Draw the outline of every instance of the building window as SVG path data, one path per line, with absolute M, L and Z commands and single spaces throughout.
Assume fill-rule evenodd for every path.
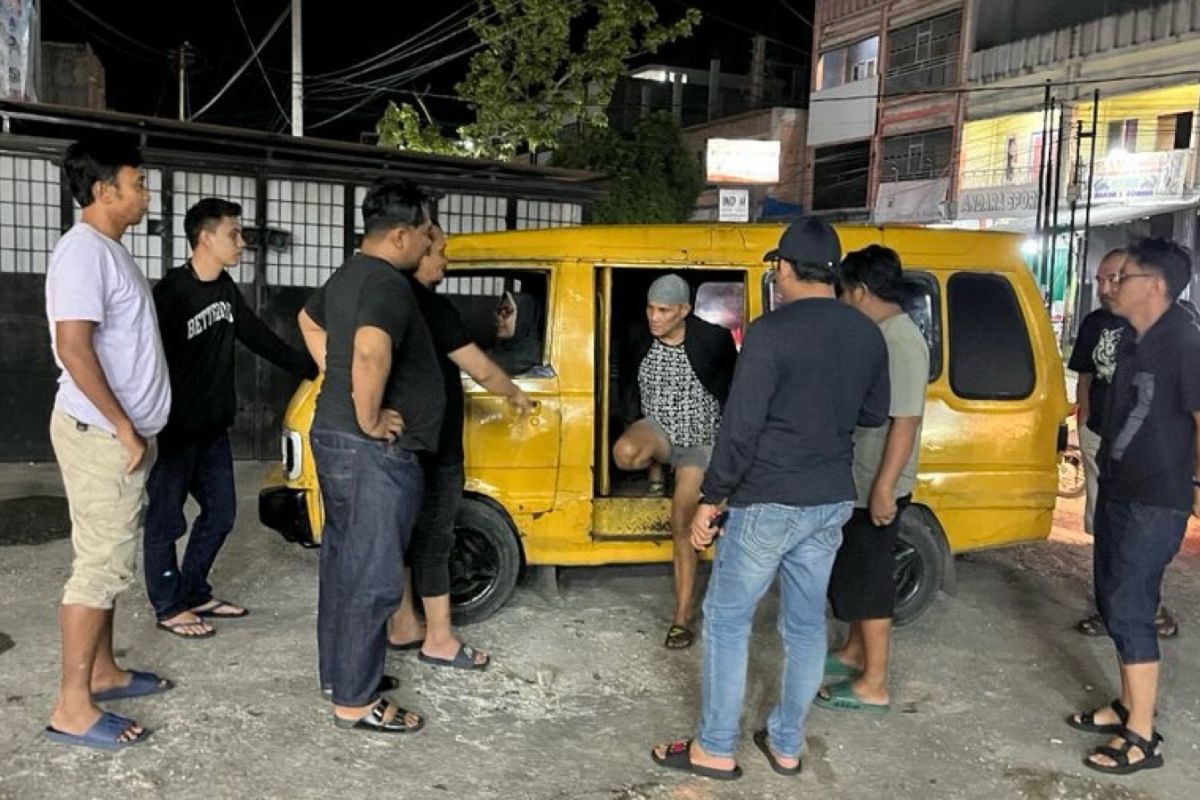
M 1108 136 L 1107 153 L 1112 154 L 1116 151 L 1123 151 L 1129 153 L 1137 152 L 1137 141 L 1138 119 L 1127 119 L 1109 122 L 1107 129 Z
M 953 129 L 946 128 L 909 135 L 893 137 L 884 140 L 884 159 L 880 179 L 884 182 L 933 179 L 945 174 L 951 162 L 953 137 Z
M 957 85 L 959 81 L 961 21 L 961 12 L 956 11 L 891 31 L 888 46 L 885 93 L 891 95 L 922 91 L 931 88 Z
M 850 82 L 864 80 L 874 77 L 878 70 L 879 37 L 875 36 L 849 45 L 822 53 L 818 62 L 816 86 L 818 90 L 832 89 Z
M 867 204 L 868 181 L 870 164 L 870 141 L 862 141 L 816 148 L 814 152 L 813 188 L 812 210 L 856 209 L 865 208 Z
M 1194 116 L 1192 111 L 1158 116 L 1155 147 L 1155 151 L 1179 150 L 1190 149 Z

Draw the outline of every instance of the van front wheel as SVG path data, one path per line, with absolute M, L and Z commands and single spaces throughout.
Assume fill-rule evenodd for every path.
M 450 588 L 453 623 L 457 625 L 471 624 L 488 618 L 506 603 L 514 591 L 521 569 L 521 550 L 515 531 L 502 513 L 485 502 L 470 498 L 463 498 L 455 520 L 455 543 L 450 558 Z
M 941 587 L 944 575 L 943 553 L 939 541 L 941 535 L 918 510 L 910 507 L 901 517 L 898 539 L 894 553 L 893 575 L 897 593 L 894 624 L 898 626 L 908 624 L 920 617 L 933 601 Z

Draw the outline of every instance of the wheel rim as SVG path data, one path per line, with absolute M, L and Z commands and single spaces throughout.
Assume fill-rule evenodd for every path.
M 456 528 L 456 541 L 450 557 L 450 591 L 452 605 L 456 607 L 468 607 L 485 601 L 495 590 L 495 582 L 499 572 L 500 553 L 485 534 L 473 528 Z
M 895 548 L 894 555 L 893 577 L 897 593 L 897 607 L 903 606 L 917 594 L 924 581 L 924 566 L 916 549 L 904 541 L 900 541 Z

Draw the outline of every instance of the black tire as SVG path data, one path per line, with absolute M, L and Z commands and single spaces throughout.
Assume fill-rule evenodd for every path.
M 522 556 L 517 534 L 505 514 L 485 501 L 468 497 L 463 499 L 455 520 L 456 541 L 450 557 L 450 569 L 452 620 L 455 625 L 471 624 L 487 619 L 504 605 L 512 595 L 521 572 Z
M 895 554 L 893 577 L 896 583 L 897 595 L 894 624 L 900 626 L 908 624 L 919 618 L 930 606 L 942 586 L 945 568 L 942 535 L 919 508 L 910 507 L 902 514 Z
M 1071 499 L 1081 497 L 1086 491 L 1086 474 L 1084 469 L 1082 452 L 1079 447 L 1070 444 L 1063 451 L 1059 452 L 1057 464 L 1058 470 L 1058 482 L 1057 493 L 1059 497 Z

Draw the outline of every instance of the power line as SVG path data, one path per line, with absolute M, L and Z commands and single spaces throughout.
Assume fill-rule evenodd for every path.
M 241 27 L 252 49 L 254 58 L 270 94 L 277 108 L 290 127 L 291 121 L 281 102 L 275 92 L 265 68 L 258 54 L 254 49 L 254 42 L 244 19 L 237 0 L 232 0 L 233 7 Z
M 250 58 L 246 60 L 220 90 L 200 109 L 189 116 L 189 120 L 194 120 L 214 105 L 236 81 L 252 62 L 256 61 L 259 54 L 286 19 L 290 16 L 291 10 L 290 2 L 281 14 L 273 24 L 257 47 L 253 49 Z
M 787 0 L 777 0 L 781 5 L 795 16 L 801 21 L 805 23 L 811 29 L 815 30 L 813 22 L 806 17 L 787 2 Z
M 806 56 L 811 56 L 811 51 L 799 48 L 786 42 L 740 24 L 721 17 L 706 10 L 703 14 L 703 18 L 710 18 L 728 27 L 736 29 L 754 36 L 761 36 L 768 41 L 785 48 Z M 684 0 L 671 0 L 675 4 L 688 9 L 692 8 Z
M 104 29 L 124 40 L 158 57 L 166 57 L 166 53 L 156 48 L 146 44 L 130 36 L 119 29 L 111 25 L 81 5 L 75 0 L 67 0 L 68 5 Z

